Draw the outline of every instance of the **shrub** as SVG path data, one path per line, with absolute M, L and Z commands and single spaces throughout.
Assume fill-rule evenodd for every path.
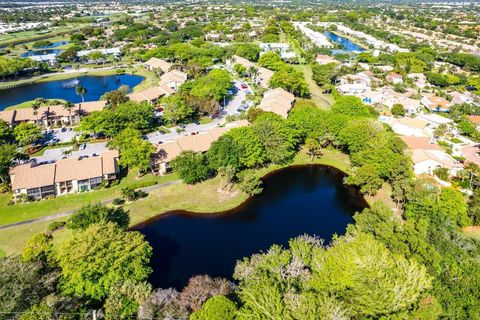
M 129 223 L 129 217 L 127 213 L 121 208 L 116 208 L 108 207 L 100 203 L 94 204 L 88 204 L 77 210 L 73 214 L 67 221 L 67 227 L 70 229 L 80 229 L 84 230 L 90 226 L 91 224 L 112 222 L 116 223 L 120 228 L 127 228 Z
M 53 232 L 62 228 L 66 225 L 66 222 L 64 221 L 55 221 L 47 225 L 47 231 L 49 232 Z
M 447 168 L 437 168 L 435 169 L 434 169 L 433 173 L 440 179 L 448 182 L 450 180 L 449 177 L 449 173 Z
M 248 194 L 250 196 L 258 195 L 258 194 L 262 193 L 263 189 L 262 185 L 262 181 L 259 177 L 254 174 L 247 174 L 242 180 L 240 184 L 240 189 L 244 192 Z
M 121 205 L 125 203 L 125 200 L 124 200 L 120 198 L 115 198 L 114 200 L 113 198 L 112 204 L 115 205 Z

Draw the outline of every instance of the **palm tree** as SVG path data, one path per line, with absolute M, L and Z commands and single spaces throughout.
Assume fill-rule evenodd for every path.
M 63 104 L 63 108 L 69 112 L 69 119 L 70 125 L 72 121 L 71 120 L 71 113 L 74 106 L 71 102 L 67 101 Z
M 31 106 L 33 110 L 33 114 L 36 116 L 36 120 L 38 123 L 38 109 L 40 108 L 41 104 L 38 100 L 39 99 L 36 99 Z
M 84 95 L 89 91 L 86 88 L 81 85 L 77 85 L 79 86 L 76 86 L 75 91 L 76 89 L 76 94 L 80 96 L 81 96 L 82 100 L 82 103 L 86 102 L 84 100 Z

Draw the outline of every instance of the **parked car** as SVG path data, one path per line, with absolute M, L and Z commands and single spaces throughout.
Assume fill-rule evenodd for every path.
M 84 143 L 79 146 L 79 150 L 84 150 L 86 148 L 86 144 Z
M 242 85 L 241 83 L 241 88 L 244 89 L 248 89 L 248 85 L 244 83 Z

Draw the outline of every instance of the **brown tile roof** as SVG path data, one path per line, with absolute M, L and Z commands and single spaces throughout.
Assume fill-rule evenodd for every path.
M 156 69 L 160 68 L 163 72 L 168 72 L 172 66 L 173 64 L 170 63 L 164 60 L 153 57 L 146 61 L 145 64 L 146 65 Z
M 172 82 L 175 82 L 181 84 L 185 83 L 187 79 L 187 74 L 181 71 L 177 70 L 173 70 L 164 74 L 160 77 L 160 85 Z
M 79 109 L 78 105 L 73 105 L 70 113 L 65 107 L 64 109 L 64 105 L 56 105 L 52 106 L 48 106 L 48 117 L 64 117 L 73 116 L 79 113 Z
M 22 189 L 29 189 L 53 185 L 55 180 L 55 176 L 56 164 L 49 164 L 37 166 L 32 166 L 32 164 L 24 164 L 11 169 L 10 171 L 12 188 L 13 190 Z
M 103 153 L 97 157 L 85 158 L 81 160 L 74 158 L 63 159 L 51 164 L 33 166 L 30 164 L 21 165 L 11 169 L 10 172 L 13 190 L 22 189 L 28 189 L 52 185 L 55 183 L 73 180 L 80 180 L 98 177 L 109 174 L 117 173 L 118 169 L 118 150 L 111 150 Z
M 95 111 L 101 111 L 105 108 L 106 104 L 106 101 L 105 101 L 99 100 L 101 101 L 92 101 L 81 103 L 75 104 L 77 107 L 77 104 L 80 108 L 83 114 L 87 114 L 91 113 Z
M 416 149 L 435 150 L 441 150 L 441 148 L 438 144 L 432 143 L 430 139 L 425 137 L 403 136 L 399 137 L 404 141 L 408 148 L 412 150 Z
M 73 180 L 82 180 L 90 178 L 98 177 L 102 176 L 102 157 L 93 157 L 80 160 L 77 158 L 70 158 L 61 160 L 56 163 L 57 170 L 56 168 L 55 182 L 61 182 Z
M 277 88 L 269 91 L 265 92 L 264 97 L 261 102 L 259 106 L 262 110 L 269 112 L 273 112 L 285 118 L 287 118 L 289 110 L 291 109 L 295 98 L 294 95 L 281 88 Z
M 171 161 L 183 151 L 205 152 L 210 148 L 211 144 L 215 141 L 222 135 L 234 128 L 248 125 L 248 121 L 244 120 L 227 123 L 224 127 L 218 127 L 196 135 L 192 135 L 181 137 L 175 141 L 166 142 L 157 146 L 156 151 L 156 155 L 153 162 L 159 163 Z
M 480 124 L 480 115 L 470 115 L 472 116 L 468 116 L 468 119 L 473 123 L 477 125 Z
M 40 107 L 37 111 L 37 115 L 34 114 L 34 110 L 31 108 L 24 108 L 16 109 L 16 111 L 14 121 L 16 122 L 33 121 L 37 119 L 41 119 L 47 116 L 48 114 L 48 106 L 42 106 L 44 107 Z
M 169 141 L 171 142 L 166 142 L 157 146 L 155 157 L 155 163 L 169 162 L 171 161 L 176 157 L 182 152 L 182 150 L 179 145 L 176 141 Z
M 190 150 L 196 152 L 204 152 L 208 150 L 214 140 L 210 134 L 206 133 L 202 133 L 192 136 L 185 136 L 178 139 L 177 138 L 177 142 L 182 150 Z
M 142 91 L 134 93 L 128 95 L 129 99 L 136 102 L 149 101 L 153 101 L 157 99 L 166 94 L 165 90 L 164 90 L 160 87 L 153 87 Z
M 8 123 L 8 124 L 12 124 L 14 120 L 15 112 L 17 111 L 13 110 L 3 110 L 5 111 L 0 111 L 0 119 Z

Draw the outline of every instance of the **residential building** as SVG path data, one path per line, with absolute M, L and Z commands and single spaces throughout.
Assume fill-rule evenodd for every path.
M 339 63 L 339 61 L 335 59 L 335 58 L 328 55 L 324 55 L 318 54 L 316 57 L 315 61 L 321 65 L 323 65 L 331 63 Z
M 421 89 L 425 88 L 428 84 L 428 82 L 425 75 L 422 73 L 409 73 L 411 74 L 407 74 L 406 77 L 413 80 L 416 86 Z
M 412 160 L 414 164 L 414 173 L 418 175 L 423 174 L 433 174 L 433 171 L 437 168 L 444 168 L 448 169 L 450 175 L 455 175 L 459 170 L 463 168 L 462 165 L 451 156 L 442 150 L 422 149 L 413 149 L 412 152 Z
M 288 118 L 288 113 L 292 107 L 295 100 L 295 96 L 287 91 L 281 88 L 275 88 L 264 93 L 263 98 L 259 106 L 259 108 L 265 111 L 270 112 L 276 113 L 284 118 Z
M 120 48 L 117 47 L 117 48 L 95 49 L 78 51 L 77 53 L 77 57 L 81 58 L 84 57 L 88 57 L 91 53 L 95 52 L 99 52 L 103 55 L 105 56 L 110 55 L 117 57 L 119 57 L 121 54 Z
M 233 69 L 235 64 L 240 64 L 248 70 L 251 68 L 256 68 L 254 69 L 258 71 L 252 77 L 254 82 L 263 87 L 268 88 L 270 80 L 274 73 L 273 71 L 263 67 L 261 67 L 250 61 L 242 57 L 234 55 L 231 59 L 227 60 L 226 64 L 228 69 Z
M 153 57 L 144 63 L 144 64 L 147 69 L 151 71 L 153 71 L 160 74 L 161 73 L 165 73 L 169 71 L 173 65 L 173 64 L 168 62 L 164 60 Z
M 413 118 L 405 117 L 397 119 L 392 117 L 384 121 L 391 126 L 392 131 L 399 135 L 405 136 L 424 137 L 430 137 L 431 133 L 427 130 L 428 122 L 425 121 L 419 118 Z
M 59 160 L 55 163 L 40 165 L 36 165 L 32 163 L 25 164 L 15 167 L 10 170 L 10 176 L 11 184 L 14 196 L 17 197 L 23 194 L 34 200 L 43 199 L 50 196 L 57 196 L 71 193 L 87 191 L 94 189 L 106 181 L 108 182 L 116 179 L 119 171 L 118 159 L 119 155 L 117 150 L 111 150 L 105 152 L 98 156 L 89 158 L 71 158 Z
M 186 82 L 188 78 L 187 74 L 181 71 L 177 70 L 171 70 L 161 76 L 159 86 L 163 88 L 165 90 L 170 92 L 170 93 L 177 91 L 180 86 Z
M 407 115 L 411 115 L 416 113 L 420 111 L 421 106 L 421 102 L 419 100 L 413 99 L 407 97 L 396 95 L 398 96 L 393 96 L 385 100 L 384 103 L 387 107 L 391 109 L 395 104 L 399 104 L 403 106 L 405 110 Z
M 403 77 L 397 73 L 395 72 L 391 72 L 386 76 L 386 80 L 391 83 L 395 85 L 396 84 L 402 84 L 403 82 Z
M 66 109 L 64 105 L 42 106 L 36 112 L 31 108 L 24 108 L 12 110 L 8 110 L 0 111 L 0 119 L 6 121 L 9 125 L 14 126 L 24 122 L 34 123 L 40 126 L 47 127 L 54 125 L 75 125 L 79 123 L 81 118 L 95 111 L 102 111 L 106 104 L 106 101 L 93 101 L 74 104 L 70 110 Z
M 183 151 L 206 152 L 210 148 L 211 144 L 215 141 L 222 135 L 226 133 L 231 129 L 248 125 L 248 121 L 244 120 L 239 121 L 229 122 L 223 127 L 217 127 L 206 132 L 202 132 L 198 134 L 185 136 L 173 141 L 169 141 L 162 143 L 157 146 L 156 151 L 152 159 L 152 170 L 157 173 L 163 175 L 169 173 L 171 170 L 170 162 L 178 156 Z
M 435 112 L 448 112 L 451 105 L 453 105 L 449 101 L 442 97 L 436 96 L 423 96 L 421 100 L 422 105 L 424 106 L 428 109 Z

